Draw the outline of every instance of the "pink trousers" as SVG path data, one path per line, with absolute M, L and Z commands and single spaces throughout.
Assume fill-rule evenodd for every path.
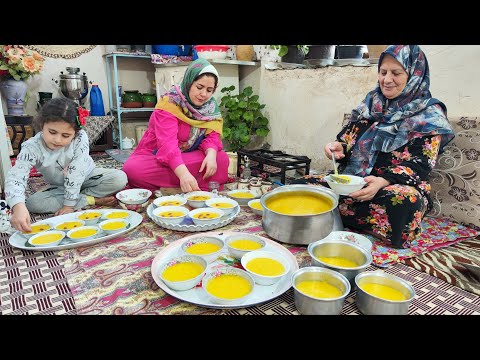
M 124 164 L 122 170 L 127 174 L 129 187 L 138 188 L 145 188 L 154 191 L 162 187 L 179 187 L 180 183 L 178 178 L 170 167 L 163 165 L 158 162 L 153 154 L 140 154 L 136 155 L 132 154 Z M 217 152 L 217 170 L 214 175 L 204 180 L 203 178 L 204 172 L 199 173 L 199 170 L 205 156 L 203 152 L 199 150 L 183 153 L 182 154 L 183 161 L 190 172 L 197 180 L 200 189 L 208 191 L 208 183 L 211 181 L 218 181 L 223 189 L 223 184 L 227 182 L 229 161 L 228 155 L 223 151 Z

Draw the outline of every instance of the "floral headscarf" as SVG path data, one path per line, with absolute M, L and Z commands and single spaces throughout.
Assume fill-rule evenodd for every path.
M 380 55 L 378 68 L 379 72 L 382 61 L 387 54 L 395 58 L 403 67 L 408 75 L 408 81 L 402 92 L 398 97 L 388 100 L 382 93 L 379 85 L 367 95 L 363 102 L 352 112 L 351 123 L 364 119 L 373 120 L 372 126 L 360 137 L 352 151 L 350 162 L 345 169 L 344 173 L 365 176 L 370 174 L 379 152 L 390 152 L 399 148 L 415 138 L 438 134 L 442 135 L 440 149 L 442 153 L 445 145 L 453 139 L 455 135 L 448 121 L 446 114 L 447 110 L 445 105 L 437 99 L 432 98 L 429 88 L 430 82 L 429 67 L 425 55 L 418 45 L 391 45 Z
M 211 67 L 213 75 L 216 71 L 213 67 L 207 60 L 199 58 L 191 63 L 186 70 L 184 77 L 179 87 L 175 85 L 159 99 L 155 108 L 167 111 L 175 116 L 180 120 L 189 124 L 191 127 L 189 138 L 186 142 L 180 144 L 180 150 L 183 152 L 191 151 L 197 148 L 204 136 L 214 130 L 221 135 L 223 128 L 223 119 L 217 103 L 213 96 L 204 104 L 199 107 L 193 104 L 188 94 L 194 80 L 206 67 Z

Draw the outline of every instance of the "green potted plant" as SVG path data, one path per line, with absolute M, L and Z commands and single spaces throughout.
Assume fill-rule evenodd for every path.
M 282 58 L 282 62 L 297 63 L 302 63 L 305 57 L 309 51 L 309 45 L 270 45 L 270 48 L 278 50 L 278 56 Z
M 226 93 L 221 99 L 220 106 L 224 120 L 223 131 L 223 138 L 226 142 L 228 146 L 228 150 L 236 152 L 249 144 L 254 136 L 265 137 L 269 132 L 268 124 L 269 120 L 263 115 L 261 110 L 265 107 L 265 104 L 260 104 L 258 100 L 259 96 L 254 94 L 251 86 L 245 88 L 242 92 L 237 95 L 232 95 L 235 86 L 221 88 L 221 93 Z

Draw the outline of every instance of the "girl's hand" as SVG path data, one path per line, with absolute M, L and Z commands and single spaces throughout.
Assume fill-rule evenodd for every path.
M 12 208 L 13 214 L 10 219 L 11 225 L 17 230 L 23 232 L 29 232 L 32 230 L 31 227 L 30 214 L 24 203 L 18 203 Z
M 332 154 L 334 154 L 336 160 L 339 160 L 345 157 L 344 151 L 341 143 L 337 141 L 333 142 L 332 142 L 325 145 L 324 150 L 325 154 L 327 158 L 332 159 Z
M 201 172 L 205 169 L 205 173 L 203 177 L 203 179 L 205 179 L 212 176 L 216 173 L 217 169 L 216 155 L 216 151 L 212 149 L 207 149 L 207 154 L 204 159 L 201 165 L 199 172 Z
M 75 210 L 74 209 L 72 206 L 63 206 L 62 208 L 55 213 L 55 216 L 71 213 Z
M 389 181 L 381 177 L 372 176 L 368 176 L 363 179 L 367 182 L 367 185 L 362 189 L 352 193 L 348 195 L 358 201 L 367 201 L 372 200 L 379 190 L 391 184 Z

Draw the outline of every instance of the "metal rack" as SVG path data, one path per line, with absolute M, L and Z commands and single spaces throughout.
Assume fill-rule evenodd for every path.
M 109 107 L 111 112 L 117 112 L 118 130 L 118 144 L 119 148 L 123 150 L 122 139 L 123 138 L 122 134 L 121 119 L 122 113 L 135 112 L 144 112 L 148 111 L 152 112 L 155 108 L 123 108 L 118 100 L 120 96 L 118 89 L 119 84 L 118 77 L 118 69 L 117 58 L 140 58 L 151 59 L 150 55 L 139 55 L 131 53 L 109 53 L 104 55 L 106 61 L 107 79 L 108 85 Z M 112 83 L 111 68 L 110 59 L 112 59 L 113 65 L 113 86 Z M 115 99 L 117 99 L 115 102 L 116 106 L 114 107 L 112 85 L 115 93 Z M 153 70 L 153 63 L 152 65 L 152 72 Z

